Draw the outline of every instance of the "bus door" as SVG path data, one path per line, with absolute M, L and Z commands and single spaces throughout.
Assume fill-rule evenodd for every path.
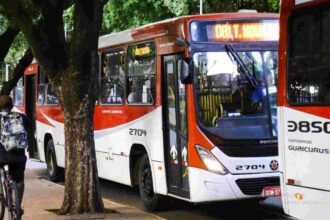
M 26 79 L 25 100 L 25 111 L 32 124 L 32 128 L 27 132 L 29 132 L 28 137 L 30 137 L 28 141 L 29 141 L 29 147 L 28 152 L 29 150 L 29 156 L 32 158 L 39 159 L 39 156 L 37 148 L 37 144 L 34 136 L 36 129 L 36 95 L 35 90 L 36 92 L 36 87 L 35 74 L 31 75 L 26 75 Z
M 168 191 L 169 193 L 188 198 L 190 197 L 189 190 L 188 165 L 187 136 L 186 92 L 185 85 L 181 83 L 179 75 L 182 55 L 172 55 L 163 57 L 163 94 L 163 108 L 164 140 L 166 163 Z

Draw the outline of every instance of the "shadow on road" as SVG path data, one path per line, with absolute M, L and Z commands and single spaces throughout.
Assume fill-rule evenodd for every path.
M 199 204 L 194 204 L 176 199 L 167 197 L 163 203 L 164 205 L 161 211 L 155 212 L 153 213 L 167 219 L 179 220 L 207 219 L 230 220 L 238 220 L 242 219 L 251 220 L 278 220 L 287 219 L 284 215 L 281 207 L 277 207 L 266 205 L 263 203 L 258 206 L 247 201 L 223 202 L 218 202 Z M 133 188 L 105 180 L 101 180 L 100 183 L 102 191 L 102 195 L 106 198 L 108 198 L 116 202 L 122 203 L 142 209 L 143 209 L 142 203 L 141 203 L 138 190 Z
M 194 204 L 176 199 L 172 198 L 166 197 L 163 203 L 164 206 L 161 211 L 154 212 L 152 213 L 165 219 L 178 220 L 192 220 L 203 219 L 212 220 L 214 219 L 221 220 L 282 220 L 287 219 L 283 213 L 281 207 L 271 206 L 264 203 L 260 204 L 259 206 L 245 201 L 223 202 L 218 202 L 198 204 Z M 103 198 L 112 200 L 112 201 L 141 209 L 144 209 L 140 199 L 138 189 L 116 183 L 106 180 L 100 179 L 100 185 Z M 48 179 L 46 171 L 38 170 L 39 175 L 43 178 Z M 63 185 L 63 181 L 58 183 Z

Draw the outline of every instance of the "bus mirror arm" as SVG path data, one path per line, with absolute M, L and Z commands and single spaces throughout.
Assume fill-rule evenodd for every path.
M 181 63 L 180 74 L 181 82 L 184 84 L 191 84 L 193 80 L 193 74 L 194 70 L 193 61 L 191 58 L 188 58 L 184 57 Z
M 176 38 L 175 44 L 179 46 L 186 47 L 190 46 L 189 45 L 189 43 L 185 40 L 181 38 Z

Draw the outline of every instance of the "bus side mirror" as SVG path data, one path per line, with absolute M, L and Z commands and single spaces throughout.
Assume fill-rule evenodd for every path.
M 194 70 L 193 61 L 191 58 L 183 58 L 182 62 L 181 63 L 180 74 L 181 82 L 184 84 L 189 84 L 193 82 L 193 74 Z

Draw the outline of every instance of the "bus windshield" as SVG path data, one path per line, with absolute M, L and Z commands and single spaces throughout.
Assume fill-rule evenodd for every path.
M 194 54 L 195 78 L 196 97 L 198 117 L 199 123 L 210 132 L 219 137 L 225 139 L 263 139 L 277 137 L 277 131 L 276 101 L 277 91 L 276 87 L 277 77 L 277 51 L 235 51 L 236 57 L 229 51 L 225 52 L 198 52 Z

